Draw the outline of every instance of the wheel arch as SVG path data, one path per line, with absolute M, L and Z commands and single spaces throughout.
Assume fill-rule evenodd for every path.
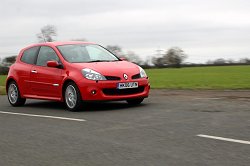
M 71 82 L 72 82 L 77 85 L 75 81 L 72 79 L 66 79 L 63 83 L 62 88 L 62 92 L 61 90 L 62 96 L 62 101 L 65 101 L 64 90 L 65 92 L 66 86 L 67 84 Z
M 12 82 L 13 81 L 17 83 L 17 81 L 12 77 L 11 77 L 6 80 L 6 84 L 5 89 L 6 87 L 6 94 L 8 91 L 8 87 L 11 81 Z M 20 90 L 20 87 L 19 90 L 21 94 L 22 94 Z
M 62 100 L 65 104 L 66 105 L 68 110 L 73 111 L 79 111 L 79 109 L 82 105 L 81 101 L 82 103 L 82 100 L 81 93 L 77 84 L 74 80 L 70 79 L 66 79 L 68 80 L 65 80 L 62 86 Z M 70 108 L 72 107 L 68 106 L 68 104 L 65 98 L 65 93 L 67 86 L 68 84 L 69 86 L 69 84 L 74 87 L 75 87 L 77 98 L 76 97 L 76 102 L 74 106 L 75 107 Z

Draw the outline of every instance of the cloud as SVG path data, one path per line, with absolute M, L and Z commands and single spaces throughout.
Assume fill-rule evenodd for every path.
M 209 59 L 222 57 L 236 59 L 249 56 L 250 51 L 248 47 L 250 43 L 250 22 L 249 20 L 250 12 L 249 8 L 250 2 L 246 0 L 219 0 L 221 1 L 179 0 L 174 1 L 166 0 L 140 0 L 134 1 L 130 0 L 124 1 L 111 0 L 101 1 L 97 0 L 87 1 L 77 0 L 65 1 L 67 0 L 53 1 L 44 0 L 42 1 L 24 0 L 20 1 L 16 0 L 3 0 L 0 7 L 1 29 L 0 33 L 1 41 L 0 57 L 5 56 L 7 52 L 16 52 L 23 47 L 31 43 L 36 42 L 36 35 L 42 26 L 49 24 L 55 25 L 58 30 L 58 40 L 68 40 L 76 38 L 85 38 L 91 41 L 106 45 L 118 44 L 126 50 L 131 50 L 143 57 L 155 54 L 155 50 L 159 48 L 166 49 L 172 46 L 179 46 L 190 56 L 186 61 L 204 62 Z

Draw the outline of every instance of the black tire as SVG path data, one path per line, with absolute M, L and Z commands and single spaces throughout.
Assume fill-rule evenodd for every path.
M 127 100 L 127 103 L 130 105 L 139 105 L 144 99 L 145 98 L 141 98 L 137 99 L 131 99 Z
M 23 106 L 25 104 L 26 100 L 25 98 L 21 98 L 20 92 L 17 84 L 15 81 L 11 81 L 8 85 L 7 88 L 7 92 L 8 100 L 11 105 L 15 107 L 19 106 Z
M 73 112 L 80 111 L 80 109 L 82 105 L 82 101 L 80 92 L 77 86 L 74 82 L 70 82 L 65 86 L 64 93 L 64 98 L 65 104 L 68 110 Z

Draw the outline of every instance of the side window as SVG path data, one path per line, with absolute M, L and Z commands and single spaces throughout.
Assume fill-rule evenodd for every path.
M 59 59 L 57 55 L 54 50 L 50 47 L 46 46 L 42 46 L 40 49 L 37 60 L 37 63 L 36 64 L 40 66 L 47 66 L 47 61 L 58 61 L 59 63 Z
M 37 47 L 33 47 L 28 49 L 24 51 L 22 56 L 21 59 L 22 62 L 30 64 L 35 64 L 35 63 L 37 56 L 38 51 L 40 47 L 38 45 Z

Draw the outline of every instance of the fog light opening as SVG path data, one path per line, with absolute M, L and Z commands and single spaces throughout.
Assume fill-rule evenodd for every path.
M 92 90 L 91 93 L 93 95 L 94 95 L 98 92 L 96 90 Z

